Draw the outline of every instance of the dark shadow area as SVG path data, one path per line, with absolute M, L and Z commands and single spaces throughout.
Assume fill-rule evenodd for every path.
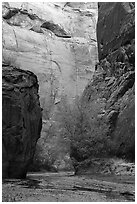
M 8 183 L 12 184 L 16 186 L 16 185 L 20 185 L 24 187 L 25 188 L 39 189 L 40 187 L 40 181 L 35 179 L 3 179 L 3 184 L 6 184 L 4 183 L 8 184 Z

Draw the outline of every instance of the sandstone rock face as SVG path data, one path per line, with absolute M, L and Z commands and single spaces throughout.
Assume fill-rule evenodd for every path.
M 106 57 L 109 53 L 114 51 L 118 49 L 126 44 L 129 44 L 130 40 L 134 38 L 135 26 L 135 17 L 134 19 L 135 12 L 134 3 L 130 2 L 129 3 L 123 2 L 114 2 L 112 3 L 99 3 L 99 11 L 97 27 L 97 37 L 99 52 L 99 59 Z
M 21 68 L 33 71 L 38 77 L 40 88 L 40 101 L 43 108 L 47 105 L 56 103 L 60 101 L 62 95 L 67 95 L 70 102 L 77 95 L 81 94 L 85 86 L 93 74 L 95 64 L 97 60 L 96 21 L 97 23 L 97 3 L 72 3 L 74 2 L 68 3 L 63 2 L 61 3 L 41 3 L 37 2 L 27 3 L 15 3 L 11 2 L 3 4 L 3 55 L 6 60 L 10 58 L 14 59 Z
M 3 105 L 2 116 L 2 129 L 3 133 L 2 138 L 2 149 L 3 157 L 2 161 L 3 165 L 2 168 L 2 172 L 4 178 L 25 178 L 28 168 L 28 166 L 32 161 L 34 154 L 37 140 L 40 136 L 40 133 L 42 125 L 42 118 L 40 104 L 39 102 L 37 77 L 33 73 L 29 71 L 24 71 L 20 69 L 15 68 L 6 64 L 3 64 L 2 77 L 2 98 L 3 102 L 2 107 Z
M 99 15 L 98 22 L 97 31 L 99 50 L 99 56 L 100 62 L 96 67 L 96 71 L 94 76 L 93 81 L 85 91 L 86 98 L 92 101 L 100 100 L 102 108 L 98 116 L 108 124 L 108 130 L 107 135 L 113 138 L 116 143 L 117 155 L 125 157 L 128 159 L 134 160 L 134 152 L 135 130 L 135 89 L 134 85 L 135 81 L 135 20 L 135 9 L 133 3 L 121 3 L 118 2 L 114 3 L 99 3 Z M 100 42 L 103 42 L 102 47 L 100 47 Z
M 129 160 L 134 162 L 135 156 L 135 17 L 134 19 L 135 11 L 134 4 L 128 3 L 114 2 L 116 3 L 99 3 L 99 10 L 98 17 L 97 30 L 99 53 L 99 62 L 96 66 L 96 70 L 94 74 L 93 79 L 88 85 L 84 91 L 82 101 L 87 106 L 88 112 L 91 107 L 94 116 L 100 125 L 99 127 L 102 131 L 102 136 L 105 130 L 104 138 L 106 142 L 104 143 L 105 157 L 107 151 L 107 156 L 115 156 Z M 98 130 L 94 129 L 91 134 L 93 138 L 97 136 L 97 131 Z M 91 163 L 93 155 L 89 155 L 90 159 Z M 103 157 L 103 153 L 98 156 Z M 81 167 L 76 167 L 81 170 Z
M 43 125 L 41 136 L 38 143 L 38 149 L 43 149 L 43 155 L 47 164 L 49 159 L 50 161 L 49 155 L 57 155 L 57 161 L 55 161 L 55 165 L 61 161 L 63 157 L 67 159 L 68 152 L 65 154 L 66 145 L 61 143 L 60 128 L 57 124 L 57 113 L 56 109 L 63 97 L 66 97 L 71 104 L 76 95 L 81 95 L 83 91 L 93 74 L 95 68 L 95 64 L 98 60 L 96 33 L 96 28 L 98 12 L 98 8 L 97 3 L 87 2 L 88 3 L 80 2 L 62 2 L 58 3 L 52 2 L 38 2 L 24 3 L 10 2 L 8 3 L 3 3 L 3 58 L 11 63 L 24 69 L 29 70 L 36 74 L 39 82 L 39 91 L 41 107 L 43 108 L 43 120 L 52 125 L 47 129 L 45 130 Z

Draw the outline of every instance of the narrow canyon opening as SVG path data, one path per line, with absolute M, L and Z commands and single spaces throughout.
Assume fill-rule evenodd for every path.
M 28 186 L 30 182 L 36 184 L 37 188 L 44 189 L 41 186 L 46 184 L 44 180 L 40 180 L 39 173 L 45 178 L 48 183 L 46 188 L 57 189 L 58 184 L 62 190 L 63 178 L 70 183 L 70 187 L 66 190 L 98 192 L 98 189 L 91 189 L 92 179 L 88 187 L 84 185 L 83 180 L 78 181 L 78 176 L 93 176 L 101 180 L 103 176 L 107 178 L 107 183 L 110 179 L 112 183 L 120 177 L 120 184 L 131 182 L 131 186 L 127 186 L 124 191 L 120 191 L 120 187 L 118 187 L 118 196 L 114 196 L 114 200 L 121 199 L 134 200 L 135 152 L 135 2 L 129 2 L 17 2 L 3 2 L 2 7 L 2 120 L 2 170 L 3 178 L 8 179 L 20 179 L 29 178 L 25 184 L 21 183 L 18 184 Z M 111 197 L 106 186 L 102 187 L 100 193 L 104 192 L 107 200 L 113 200 L 113 187 L 112 188 Z M 71 176 L 74 176 L 74 182 L 72 187 Z M 5 189 L 8 188 L 6 181 L 3 185 Z M 4 200 L 8 201 L 7 195 L 4 194 Z M 14 198 L 9 198 L 10 201 L 15 201 Z M 32 178 L 36 173 L 36 180 Z M 48 175 L 52 172 L 53 178 Z M 52 178 L 55 183 L 52 186 Z M 92 201 L 88 196 L 88 201 Z M 97 200 L 101 200 L 100 196 Z

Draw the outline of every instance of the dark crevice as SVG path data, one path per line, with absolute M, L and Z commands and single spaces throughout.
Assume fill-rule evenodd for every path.
M 3 15 L 3 17 L 5 20 L 9 20 L 18 13 L 25 15 L 27 15 L 31 20 L 35 20 L 38 19 L 42 25 L 41 24 L 40 28 L 44 28 L 51 31 L 52 32 L 58 37 L 67 38 L 71 38 L 71 35 L 69 34 L 62 28 L 57 24 L 53 23 L 54 22 L 45 21 L 37 16 L 36 14 L 31 14 L 27 12 L 29 11 L 25 10 L 24 10 L 16 8 L 8 8 L 7 6 L 5 7 L 9 10 L 8 11 L 7 13 Z M 29 29 L 36 32 L 43 33 L 42 32 L 40 29 L 37 31 L 33 28 Z M 8 21 L 7 22 L 8 24 L 12 24 Z M 18 26 L 20 25 L 16 25 L 15 24 L 13 25 Z
M 10 10 L 4 15 L 3 16 L 4 19 L 8 20 L 9 19 L 20 11 L 20 9 L 14 8 L 11 9 L 10 7 L 10 9 L 6 7 L 6 8 Z
M 24 10 L 17 8 L 10 8 L 6 6 L 4 6 L 7 10 L 8 8 L 8 12 L 2 16 L 5 20 L 8 20 L 12 17 L 18 13 L 20 13 L 26 15 L 32 20 L 38 19 L 43 20 L 39 18 L 36 14 L 32 14 L 28 13 L 28 11 L 24 9 Z
M 44 22 L 41 26 L 41 28 L 45 28 L 49 30 L 54 33 L 57 37 L 67 38 L 71 38 L 72 37 L 68 34 L 67 33 L 65 30 L 58 25 L 53 23 L 54 22 L 45 21 L 47 22 Z

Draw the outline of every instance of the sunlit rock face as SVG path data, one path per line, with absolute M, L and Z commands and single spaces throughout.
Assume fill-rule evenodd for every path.
M 28 3 L 10 2 L 8 3 L 3 3 L 3 24 L 2 28 L 3 38 L 3 59 L 22 69 L 29 70 L 36 74 L 38 78 L 39 87 L 40 103 L 43 110 L 43 126 L 41 135 L 37 147 L 43 150 L 42 153 L 42 157 L 46 158 L 46 164 L 49 159 L 49 153 L 54 152 L 56 159 L 54 166 L 57 166 L 57 162 L 61 167 L 62 162 L 66 162 L 65 166 L 72 162 L 62 160 L 61 158 L 68 158 L 68 144 L 62 142 L 58 120 L 59 111 L 57 109 L 58 105 L 63 104 L 59 101 L 67 100 L 68 103 L 72 103 L 76 96 L 77 95 L 81 95 L 86 85 L 92 77 L 98 57 L 97 51 L 96 28 L 98 12 L 98 7 L 97 3 L 87 2 L 89 3 L 79 2 L 62 2 L 58 3 L 52 2 L 34 2 Z M 36 150 L 36 156 L 39 151 Z M 51 124 L 47 127 L 47 123 Z
M 62 2 L 58 3 L 52 2 L 49 3 L 45 2 L 20 3 L 14 2 L 3 3 L 3 56 L 5 60 L 12 58 L 14 62 L 22 68 L 33 71 L 38 77 L 40 88 L 40 101 L 43 108 L 47 105 L 56 103 L 60 101 L 62 95 L 67 95 L 70 102 L 77 95 L 81 94 L 89 80 L 92 76 L 97 58 L 96 25 L 98 8 L 97 3 L 87 2 L 89 3 L 79 2 Z
M 24 178 L 26 175 L 29 166 L 32 161 L 34 154 L 37 140 L 40 136 L 41 129 L 42 125 L 42 117 L 38 93 L 38 87 L 37 78 L 32 72 L 19 69 L 13 67 L 5 64 L 3 64 L 2 68 L 2 174 L 3 178 Z

